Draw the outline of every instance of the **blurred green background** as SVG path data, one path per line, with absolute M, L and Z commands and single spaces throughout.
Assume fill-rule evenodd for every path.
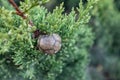
M 91 18 L 90 22 L 86 25 L 92 28 L 94 35 L 94 43 L 90 50 L 90 61 L 91 59 L 87 72 L 88 70 L 87 80 L 120 80 L 120 0 L 99 0 L 98 4 L 95 7 L 91 12 L 92 17 Z M 77 7 L 79 2 L 79 0 L 50 0 L 50 2 L 44 5 L 49 9 L 47 10 L 51 11 L 58 5 L 62 2 L 64 2 L 65 12 L 65 13 L 69 13 L 70 12 L 72 7 Z M 15 2 L 19 5 L 19 0 L 15 0 Z M 87 3 L 87 0 L 83 0 L 84 4 Z M 20 1 L 24 1 L 25 0 L 20 0 Z

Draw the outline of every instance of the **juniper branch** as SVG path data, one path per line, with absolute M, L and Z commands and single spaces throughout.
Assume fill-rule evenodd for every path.
M 22 17 L 23 19 L 27 19 L 27 16 L 25 16 L 25 13 L 21 11 L 14 1 L 15 0 L 8 0 L 11 5 L 15 8 L 16 12 L 16 14 Z M 38 30 L 36 30 L 32 33 L 34 33 L 34 38 L 36 38 L 40 35 L 40 31 Z M 29 24 L 32 26 L 34 26 L 34 25 L 32 21 L 33 20 L 29 20 Z
M 24 19 L 26 19 L 28 17 L 26 16 L 25 15 L 18 7 L 14 1 L 15 0 L 8 0 L 11 5 L 15 8 L 16 12 L 16 14 L 20 16 Z

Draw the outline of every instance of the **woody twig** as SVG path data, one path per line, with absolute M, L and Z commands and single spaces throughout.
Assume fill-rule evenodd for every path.
M 27 16 L 25 16 L 25 13 L 21 11 L 14 1 L 15 0 L 8 0 L 11 5 L 15 8 L 16 12 L 16 14 L 20 16 L 24 19 L 27 19 Z M 36 30 L 32 33 L 34 33 L 34 38 L 36 38 L 41 34 L 47 34 L 43 32 L 39 31 L 41 30 Z M 29 20 L 29 24 L 32 26 L 34 26 L 33 22 L 31 21 L 33 20 Z
M 25 15 L 18 7 L 14 1 L 15 0 L 8 0 L 11 5 L 15 8 L 16 12 L 16 14 L 20 16 L 24 19 L 26 19 L 28 17 L 26 16 Z
M 20 16 L 24 19 L 27 19 L 27 16 L 25 16 L 24 12 L 21 11 L 14 1 L 15 0 L 8 0 L 11 5 L 15 8 L 16 12 L 16 14 Z M 32 27 L 33 26 L 33 22 L 30 20 L 29 19 L 29 23 Z

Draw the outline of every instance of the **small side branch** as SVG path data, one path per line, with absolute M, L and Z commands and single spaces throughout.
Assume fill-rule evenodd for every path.
M 27 19 L 27 16 L 25 16 L 25 13 L 21 11 L 14 1 L 15 0 L 8 0 L 11 5 L 15 8 L 16 12 L 16 14 L 20 16 L 24 19 Z M 34 38 L 36 38 L 41 34 L 43 33 L 39 31 L 41 30 L 36 30 L 32 33 L 34 33 Z M 29 20 L 29 24 L 32 26 L 34 26 L 33 22 L 31 21 L 33 20 Z
M 19 8 L 14 1 L 15 0 L 8 0 L 11 5 L 15 8 L 16 12 L 16 14 L 20 16 L 24 19 L 26 19 L 28 17 L 26 16 L 25 15 Z

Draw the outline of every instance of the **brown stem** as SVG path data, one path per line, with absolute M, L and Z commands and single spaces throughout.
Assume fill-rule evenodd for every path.
M 20 16 L 24 19 L 27 19 L 27 16 L 25 16 L 25 13 L 21 11 L 14 1 L 15 0 L 8 0 L 11 5 L 15 8 L 16 12 L 16 14 Z M 36 38 L 41 34 L 43 34 L 38 30 L 36 30 L 32 33 L 34 33 L 34 38 Z M 33 22 L 30 20 L 29 19 L 29 24 L 32 26 L 34 26 Z
M 18 7 L 14 1 L 15 0 L 8 0 L 11 5 L 15 8 L 16 12 L 16 14 L 20 16 L 24 19 L 26 19 L 28 17 L 26 16 L 25 15 Z

